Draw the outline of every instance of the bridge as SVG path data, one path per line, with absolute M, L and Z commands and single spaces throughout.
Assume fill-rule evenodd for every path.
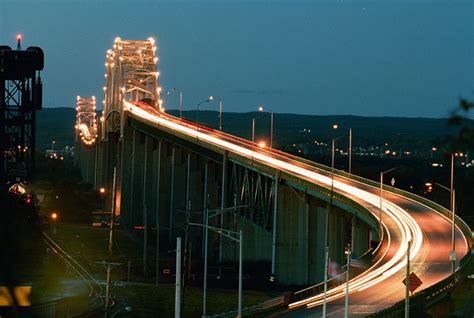
M 143 231 L 143 271 L 159 279 L 159 267 L 151 268 L 152 263 L 159 264 L 161 253 L 172 249 L 178 236 L 186 237 L 185 246 L 189 257 L 202 259 L 204 255 L 204 231 L 200 228 L 191 229 L 189 223 L 200 223 L 235 231 L 242 231 L 244 273 L 279 285 L 300 286 L 301 291 L 294 292 L 288 305 L 288 316 L 310 316 L 320 313 L 326 299 L 328 315 L 342 316 L 345 291 L 345 286 L 338 277 L 329 279 L 325 298 L 322 283 L 332 263 L 345 264 L 345 250 L 349 244 L 356 265 L 349 267 L 349 291 L 351 316 L 372 314 L 393 306 L 405 297 L 406 264 L 409 258 L 411 272 L 416 273 L 423 281 L 418 298 L 426 308 L 437 301 L 458 279 L 471 254 L 472 236 L 469 227 L 449 210 L 414 194 L 379 183 L 291 155 L 211 128 L 201 123 L 167 114 L 160 98 L 159 73 L 156 68 L 157 61 L 155 40 L 125 40 L 117 38 L 106 56 L 103 110 L 97 127 L 95 116 L 85 116 L 95 105 L 84 108 L 84 99 L 78 97 L 77 144 L 78 162 L 84 179 L 98 189 L 104 187 L 108 196 L 108 210 L 112 211 L 121 227 Z M 210 238 L 209 258 L 220 266 L 239 260 L 238 248 L 233 241 L 215 235 Z M 192 253 L 189 245 L 193 241 Z

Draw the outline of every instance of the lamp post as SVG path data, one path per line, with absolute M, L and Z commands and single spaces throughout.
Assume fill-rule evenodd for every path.
M 105 211 L 105 205 L 106 191 L 105 187 L 101 187 L 99 190 L 100 197 L 102 202 L 101 201 L 102 205 L 102 211 L 106 212 Z
M 450 192 L 450 209 L 452 213 L 452 219 L 451 240 L 452 240 L 451 244 L 452 248 L 449 255 L 449 258 L 452 263 L 452 271 L 454 274 L 456 261 L 455 242 L 455 200 L 454 179 L 454 175 L 455 157 L 464 155 L 463 153 L 453 152 L 451 150 L 450 155 L 451 162 L 450 167 L 450 189 L 438 183 L 434 183 L 443 189 L 444 189 Z M 433 146 L 432 150 L 434 151 L 439 150 Z M 449 152 L 446 150 L 441 148 L 445 152 Z
M 274 121 L 274 112 L 272 111 L 270 111 L 270 149 L 274 148 L 273 147 L 273 139 Z M 253 117 L 252 120 L 252 142 L 255 143 L 255 124 L 256 120 L 261 118 L 265 116 L 267 114 L 263 114 L 263 115 L 257 117 Z M 259 106 L 258 109 L 259 112 L 265 112 L 265 110 L 264 106 Z
M 200 102 L 197 104 L 196 115 L 196 123 L 199 124 L 199 108 L 201 104 L 207 103 L 211 103 L 214 98 L 213 96 L 209 96 L 209 98 Z
M 410 305 L 409 306 L 410 300 L 410 255 L 411 241 L 410 239 L 407 243 L 406 260 L 406 278 L 405 283 L 406 287 L 405 288 L 405 312 L 404 316 L 405 318 L 409 318 L 410 317 L 409 313 Z
M 183 103 L 182 105 L 183 99 L 183 94 L 182 90 L 179 90 L 175 88 L 173 88 L 166 92 L 167 95 L 171 95 L 173 92 L 178 91 L 179 91 L 179 115 L 181 119 L 182 117 L 182 111 Z
M 58 213 L 56 212 L 52 212 L 51 214 L 51 218 L 53 226 L 53 234 L 56 234 L 57 230 L 57 225 Z
M 239 272 L 238 295 L 238 313 L 237 317 L 242 317 L 242 306 L 243 286 L 242 282 L 243 274 L 243 242 L 242 229 L 238 232 L 229 230 L 222 228 L 215 227 L 208 225 L 208 221 L 206 220 L 205 224 L 195 223 L 190 222 L 187 224 L 191 225 L 203 227 L 205 228 L 205 238 L 206 244 L 208 239 L 208 230 L 211 230 L 232 240 L 239 243 Z M 205 262 L 204 275 L 205 273 L 204 281 L 203 304 L 203 318 L 207 317 L 207 243 L 205 246 Z M 206 219 L 210 218 L 209 217 L 209 211 L 210 210 L 206 209 Z
M 380 172 L 380 202 L 379 221 L 379 229 L 380 241 L 382 241 L 383 237 L 382 215 L 383 205 L 383 180 L 384 174 L 391 172 L 399 168 L 397 167 L 395 167 L 388 170 Z
M 345 254 L 347 255 L 346 274 L 346 281 L 345 300 L 345 306 L 344 317 L 346 318 L 350 317 L 348 316 L 349 298 L 349 272 L 350 266 L 351 250 L 351 246 L 349 243 L 347 247 L 346 246 Z
M 328 272 L 329 266 L 329 236 L 328 238 L 329 232 L 329 210 L 332 206 L 334 187 L 334 173 L 335 151 L 335 141 L 339 140 L 342 136 L 332 139 L 331 158 L 331 187 L 329 207 L 326 212 L 325 229 L 325 247 L 324 284 L 323 310 L 322 315 L 324 317 L 326 317 L 327 293 Z
M 452 271 L 454 274 L 455 268 L 456 257 L 455 248 L 455 191 L 452 187 L 450 188 L 449 188 L 438 183 L 434 183 L 434 184 L 447 191 L 450 193 L 450 199 L 451 203 L 450 204 L 452 215 L 452 225 L 451 230 L 452 250 L 450 251 L 449 258 L 452 263 Z
M 338 129 L 339 127 L 343 128 L 348 129 L 349 133 L 349 146 L 348 150 L 349 162 L 348 171 L 350 175 L 352 172 L 352 128 L 343 126 L 337 124 L 333 124 L 333 129 Z
M 222 101 L 220 98 L 219 103 L 219 130 L 222 131 Z

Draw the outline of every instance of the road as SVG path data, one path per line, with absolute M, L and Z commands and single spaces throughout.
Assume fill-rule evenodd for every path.
M 382 219 L 386 234 L 384 242 L 385 248 L 380 250 L 381 256 L 376 263 L 365 272 L 350 281 L 350 316 L 363 316 L 394 304 L 404 298 L 404 286 L 402 282 L 405 274 L 406 258 L 406 249 L 411 239 L 411 268 L 423 281 L 422 289 L 428 287 L 449 275 L 451 271 L 451 264 L 448 257 L 451 246 L 451 228 L 450 221 L 432 209 L 406 198 L 384 191 Z M 332 179 L 330 173 L 310 164 L 297 160 L 289 155 L 276 151 L 261 148 L 243 139 L 227 134 L 162 113 L 143 103 L 132 104 L 125 101 L 125 105 L 131 116 L 154 125 L 159 125 L 196 139 L 199 142 L 211 144 L 294 175 L 300 178 L 328 187 L 333 184 L 335 190 L 362 204 L 378 217 L 380 197 L 378 188 L 338 176 Z M 288 317 L 316 317 L 320 315 L 322 300 L 322 295 L 318 295 L 289 306 L 295 310 L 287 314 Z M 343 287 L 336 287 L 328 291 L 328 316 L 342 316 Z M 456 228 L 456 242 L 457 260 L 461 259 L 468 251 L 467 243 L 461 231 Z M 314 308 L 308 310 L 306 306 Z

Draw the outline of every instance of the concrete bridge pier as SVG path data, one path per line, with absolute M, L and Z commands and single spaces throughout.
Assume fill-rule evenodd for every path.
M 307 285 L 323 281 L 324 266 L 325 221 L 329 217 L 328 241 L 330 261 L 340 266 L 345 263 L 344 249 L 351 241 L 352 215 L 335 206 L 329 207 L 327 203 L 319 199 L 297 190 L 288 185 L 280 184 L 278 194 L 276 228 L 276 243 L 275 278 L 278 283 L 283 284 Z

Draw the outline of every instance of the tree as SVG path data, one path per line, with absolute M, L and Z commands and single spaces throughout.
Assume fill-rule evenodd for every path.
M 474 102 L 469 101 L 465 99 L 460 99 L 458 107 L 453 111 L 448 122 L 452 125 L 460 128 L 456 136 L 451 136 L 450 140 L 451 148 L 454 149 L 474 149 L 474 121 L 469 117 L 471 110 L 474 111 Z

